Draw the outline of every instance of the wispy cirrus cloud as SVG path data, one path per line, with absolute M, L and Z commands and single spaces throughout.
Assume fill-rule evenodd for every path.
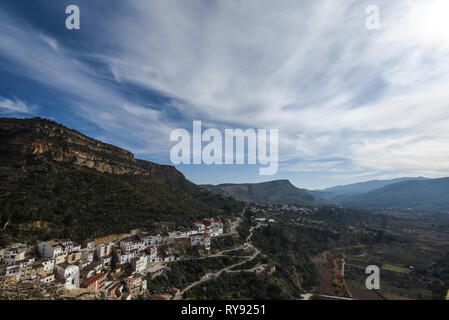
M 126 18 L 117 24 L 118 38 L 123 46 L 119 54 L 109 61 L 121 79 L 158 90 L 186 102 L 190 107 L 205 118 L 241 126 L 279 128 L 281 137 L 281 160 L 313 161 L 315 170 L 329 170 L 320 160 L 324 158 L 346 158 L 347 171 L 356 168 L 368 172 L 403 171 L 416 172 L 425 168 L 434 176 L 445 174 L 449 168 L 449 161 L 440 150 L 446 150 L 449 139 L 449 55 L 449 40 L 441 31 L 445 23 L 438 14 L 437 22 L 431 12 L 448 7 L 443 2 L 423 3 L 419 1 L 379 2 L 382 28 L 378 31 L 369 31 L 364 26 L 367 1 L 347 1 L 338 3 L 331 1 L 281 1 L 275 4 L 267 1 L 217 2 L 207 5 L 200 1 L 188 4 L 179 1 L 134 3 L 133 24 L 128 24 Z M 438 134 L 430 133 L 438 127 Z M 433 30 L 426 29 L 430 22 Z M 130 33 L 137 37 L 127 37 Z
M 187 1 L 165 0 L 161 1 L 110 1 L 109 9 L 101 13 L 108 22 L 94 20 L 98 15 L 98 6 L 87 1 L 80 1 L 83 20 L 80 39 L 78 50 L 69 40 L 72 35 L 54 36 L 30 29 L 4 13 L 0 22 L 0 54 L 12 61 L 11 68 L 64 93 L 74 112 L 108 132 L 110 137 L 127 136 L 129 141 L 141 141 L 134 148 L 143 154 L 169 155 L 169 131 L 177 126 L 191 127 L 191 120 L 200 120 L 218 128 L 229 127 L 279 128 L 281 172 L 326 172 L 332 181 L 340 183 L 367 176 L 423 175 L 440 176 L 449 172 L 449 160 L 443 153 L 449 146 L 449 38 L 446 32 L 448 25 L 442 12 L 449 8 L 446 1 L 377 1 L 381 14 L 381 30 L 365 29 L 366 8 L 372 1 L 291 0 L 269 1 Z M 32 60 L 25 52 L 34 52 Z M 160 101 L 154 94 L 166 98 Z M 332 184 L 323 180 L 319 184 Z
M 16 17 L 9 16 L 4 11 L 0 16 L 0 27 L 4 32 L 0 33 L 0 57 L 8 62 L 2 65 L 3 70 L 41 84 L 49 92 L 53 94 L 55 101 L 60 102 L 61 112 L 70 109 L 72 113 L 94 124 L 109 133 L 110 141 L 124 145 L 134 140 L 135 145 L 143 144 L 147 150 L 151 150 L 156 154 L 166 151 L 165 137 L 169 135 L 170 129 L 166 122 L 162 120 L 163 114 L 159 111 L 145 108 L 145 102 L 141 99 L 129 99 L 125 92 L 110 82 L 107 76 L 96 68 L 83 60 L 83 54 L 65 47 L 56 39 L 39 31 Z M 31 109 L 19 100 L 14 101 L 3 98 L 1 107 L 12 112 L 21 113 L 28 113 Z
M 0 113 L 25 113 L 23 114 L 31 113 L 34 108 L 29 106 L 25 103 L 23 101 L 17 100 L 13 100 L 5 98 L 0 98 Z

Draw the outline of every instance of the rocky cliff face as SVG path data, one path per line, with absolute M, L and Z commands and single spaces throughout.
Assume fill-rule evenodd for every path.
M 127 174 L 157 176 L 173 179 L 179 178 L 184 179 L 183 175 L 173 167 L 136 159 L 132 153 L 118 147 L 92 139 L 74 130 L 69 129 L 53 121 L 39 118 L 27 119 L 16 119 L 0 118 L 0 152 L 4 153 L 13 152 L 19 152 L 38 156 L 41 155 L 53 160 L 91 168 L 99 172 L 120 175 Z
M 94 237 L 101 237 L 113 234 L 127 233 L 136 228 L 159 232 L 161 224 L 172 224 L 189 226 L 194 221 L 226 214 L 238 214 L 243 208 L 243 204 L 234 200 L 212 194 L 190 182 L 177 170 L 173 167 L 136 159 L 132 153 L 122 149 L 96 140 L 54 122 L 38 118 L 32 119 L 0 119 L 0 225 L 2 229 L 0 233 L 0 248 L 15 242 L 34 242 L 52 238 L 69 238 L 79 241 Z

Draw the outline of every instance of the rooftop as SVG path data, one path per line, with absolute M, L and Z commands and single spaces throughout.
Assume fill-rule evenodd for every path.
M 82 287 L 86 288 L 87 287 L 91 284 L 105 277 L 107 275 L 104 273 L 99 273 L 86 280 L 81 284 L 81 288 Z

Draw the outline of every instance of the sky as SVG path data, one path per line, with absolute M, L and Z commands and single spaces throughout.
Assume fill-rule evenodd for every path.
M 170 134 L 174 129 L 183 128 L 191 132 L 194 119 L 202 121 L 204 128 L 279 129 L 279 169 L 275 176 L 259 176 L 259 165 L 180 165 L 176 167 L 192 181 L 201 184 L 256 182 L 287 178 L 298 187 L 315 189 L 367 180 L 422 176 L 433 178 L 449 176 L 449 55 L 449 2 L 445 0 L 422 1 L 306 0 L 147 0 L 73 0 L 43 1 L 0 1 L 0 117 L 42 117 L 52 119 L 94 138 L 130 150 L 138 158 L 170 165 Z M 66 8 L 69 4 L 80 7 L 80 30 L 66 29 Z M 368 29 L 366 7 L 374 5 L 380 9 L 380 29 Z

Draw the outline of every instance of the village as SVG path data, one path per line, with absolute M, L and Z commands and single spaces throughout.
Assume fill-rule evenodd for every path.
M 101 243 L 94 239 L 85 241 L 81 245 L 70 240 L 52 240 L 31 246 L 20 244 L 16 244 L 8 248 L 0 249 L 0 285 L 3 292 L 8 292 L 7 288 L 14 295 L 20 295 L 20 287 L 38 292 L 32 295 L 36 298 L 58 298 L 56 292 L 62 293 L 79 292 L 93 294 L 102 299 L 115 300 L 130 300 L 135 299 L 147 290 L 147 281 L 159 276 L 168 269 L 168 263 L 184 259 L 176 249 L 180 246 L 189 247 L 199 247 L 208 253 L 211 247 L 211 238 L 222 236 L 224 232 L 223 222 L 212 219 L 205 219 L 201 222 L 195 222 L 190 230 L 184 231 L 174 231 L 163 234 L 148 234 L 141 232 L 136 232 L 125 237 Z M 162 293 L 154 298 L 160 299 L 170 299 L 171 295 Z M 180 289 L 173 288 L 173 295 Z M 17 298 L 17 296 L 8 296 L 3 298 Z M 24 292 L 26 297 L 31 293 Z

